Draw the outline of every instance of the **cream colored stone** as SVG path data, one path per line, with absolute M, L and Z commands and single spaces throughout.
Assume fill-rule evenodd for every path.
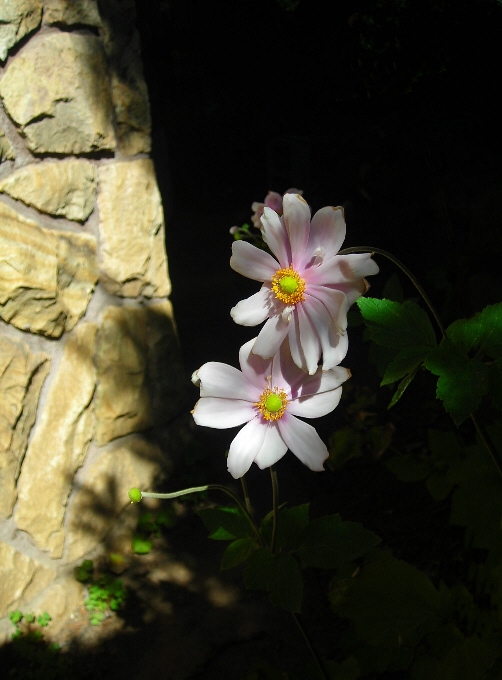
M 0 318 L 23 330 L 58 338 L 66 330 L 70 330 L 85 312 L 98 278 L 95 237 L 87 234 L 53 232 L 42 228 L 13 209 L 0 202 Z
M 35 420 L 39 397 L 41 388 L 49 370 L 49 356 L 43 353 L 32 354 L 26 344 L 0 336 L 0 428 L 0 517 L 10 517 L 17 496 L 16 483 L 26 450 L 29 435 Z
M 100 214 L 101 254 L 104 276 L 102 281 L 109 291 L 125 297 L 143 295 L 149 297 L 165 297 L 170 291 L 164 241 L 164 221 L 160 195 L 157 185 L 152 161 L 148 159 L 112 163 L 101 166 L 99 172 L 99 184 L 98 203 Z
M 102 445 L 120 436 L 147 429 L 153 424 L 152 410 L 146 382 L 147 331 L 145 321 L 145 311 L 141 308 L 119 307 L 108 307 L 103 314 L 98 340 L 97 359 L 98 384 L 96 395 L 96 438 L 98 443 Z
M 34 599 L 31 608 L 36 614 L 49 613 L 51 617 L 51 622 L 47 632 L 47 638 L 49 639 L 67 628 L 70 621 L 72 613 L 79 609 L 82 605 L 85 599 L 85 591 L 83 585 L 76 580 L 72 571 L 56 581 L 52 583 L 42 592 L 40 596 Z
M 14 151 L 11 144 L 5 135 L 4 131 L 0 127 L 0 163 L 6 160 L 14 160 L 15 156 Z
M 45 0 L 44 15 L 44 23 L 51 24 L 72 25 L 79 24 L 97 27 L 101 27 L 101 21 L 98 10 L 96 0 Z
M 31 558 L 5 543 L 0 542 L 0 618 L 6 617 L 11 610 L 21 608 L 41 590 L 48 586 L 51 581 L 55 578 L 56 572 L 41 565 Z
M 94 207 L 97 186 L 96 169 L 94 165 L 87 160 L 79 159 L 66 159 L 55 162 L 46 162 L 29 165 L 22 168 L 0 181 L 0 193 L 4 192 L 14 198 L 47 214 L 64 216 L 71 220 L 84 221 L 88 218 Z
M 117 517 L 124 508 L 131 505 L 127 493 L 132 486 L 144 489 L 151 488 L 152 481 L 158 472 L 161 456 L 159 448 L 136 434 L 121 443 L 101 452 L 98 458 L 89 466 L 82 484 L 78 489 L 68 509 L 68 519 L 67 548 L 64 559 L 70 563 L 81 558 L 96 547 L 115 527 Z M 127 541 L 121 533 L 121 542 L 116 538 L 112 547 L 124 549 L 126 543 L 129 551 L 135 523 L 129 523 Z M 136 517 L 135 509 L 131 507 L 131 514 Z
M 94 36 L 63 32 L 47 34 L 31 41 L 8 66 L 0 82 L 0 93 L 9 114 L 21 128 L 27 139 L 28 148 L 35 152 L 76 154 L 114 148 L 116 144 L 113 127 L 113 111 L 108 81 L 105 75 L 107 70 L 100 40 Z
M 60 557 L 63 549 L 64 535 L 63 523 L 66 504 L 71 490 L 74 475 L 83 462 L 93 433 L 93 417 L 91 405 L 96 379 L 94 364 L 95 338 L 97 327 L 94 323 L 81 323 L 67 339 L 60 365 L 51 385 L 43 413 L 39 417 L 23 463 L 18 483 L 18 500 L 15 510 L 15 519 L 19 528 L 29 533 L 39 548 L 50 552 L 52 557 Z
M 0 11 L 0 60 L 4 61 L 6 59 L 9 49 L 13 46 L 27 34 L 39 26 L 42 16 L 42 0 L 2 0 Z

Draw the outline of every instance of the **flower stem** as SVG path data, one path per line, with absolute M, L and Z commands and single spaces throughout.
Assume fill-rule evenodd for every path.
M 253 513 L 249 496 L 247 484 L 245 480 L 245 476 L 243 475 L 240 479 L 243 494 L 245 502 L 246 508 L 251 517 Z
M 250 514 L 245 506 L 241 502 L 238 497 L 227 488 L 225 486 L 212 484 L 197 487 L 193 487 L 174 492 L 168 493 L 141 492 L 141 496 L 146 498 L 171 499 L 190 494 L 211 490 L 218 490 L 230 496 L 247 520 L 259 545 L 263 547 L 263 540 Z
M 345 254 L 372 252 L 383 256 L 391 261 L 402 270 L 404 274 L 408 277 L 422 297 L 424 301 L 427 305 L 437 324 L 443 337 L 445 336 L 445 330 L 441 320 L 431 301 L 418 281 L 412 273 L 400 260 L 390 253 L 382 249 L 368 246 L 361 246 L 359 247 L 350 247 L 339 252 L 340 255 L 347 255 Z
M 330 680 L 329 675 L 307 632 L 300 621 L 298 616 L 294 613 L 291 613 L 301 633 L 312 656 L 317 666 L 320 673 L 320 677 L 324 680 Z
M 502 475 L 502 460 L 500 455 L 484 426 L 473 412 L 470 415 L 471 420 L 475 427 L 479 437 L 490 454 L 500 474 Z
M 277 528 L 278 512 L 277 514 L 278 504 L 278 496 L 279 492 L 277 474 L 274 466 L 270 466 L 270 471 L 272 487 L 273 520 L 272 534 L 271 539 L 271 551 L 274 552 L 275 548 Z

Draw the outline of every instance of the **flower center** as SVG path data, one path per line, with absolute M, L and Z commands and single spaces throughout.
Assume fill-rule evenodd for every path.
M 276 271 L 271 280 L 273 292 L 277 298 L 287 305 L 294 305 L 305 300 L 304 292 L 306 287 L 305 281 L 300 276 L 291 266 L 288 268 L 280 269 Z
M 288 403 L 287 396 L 284 390 L 274 387 L 273 389 L 267 388 L 263 391 L 258 402 L 254 404 L 261 413 L 265 420 L 272 420 L 274 421 L 280 419 L 284 414 Z

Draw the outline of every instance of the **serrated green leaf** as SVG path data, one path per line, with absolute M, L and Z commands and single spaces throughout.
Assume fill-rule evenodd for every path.
M 343 564 L 359 557 L 380 542 L 380 538 L 360 524 L 352 522 L 342 522 L 339 515 L 331 515 L 313 520 L 302 532 L 298 540 L 299 547 L 295 553 L 309 566 L 328 569 L 338 567 Z
M 436 339 L 434 330 L 427 314 L 415 303 L 409 300 L 403 303 L 395 302 L 385 299 L 381 300 L 374 298 L 361 297 L 357 302 L 372 338 L 376 343 L 390 348 L 401 349 L 418 345 L 430 347 L 436 347 Z
M 399 384 L 387 408 L 388 409 L 392 408 L 399 400 L 403 395 L 405 391 L 411 382 L 414 378 L 418 370 L 418 367 L 413 371 L 404 377 Z
M 260 548 L 251 554 L 244 570 L 244 582 L 247 589 L 263 589 L 267 591 L 273 603 L 291 612 L 299 612 L 301 608 L 301 602 L 303 594 L 303 581 L 300 569 L 297 562 L 292 556 L 285 553 L 275 554 L 267 549 Z
M 431 351 L 431 347 L 423 346 L 412 346 L 401 349 L 387 367 L 381 383 L 381 386 L 395 382 L 410 373 L 415 371 L 423 362 Z
M 245 537 L 234 541 L 228 545 L 222 557 L 220 568 L 223 571 L 235 567 L 248 559 L 248 558 L 256 548 L 256 544 L 253 538 L 249 537 Z
M 252 530 L 247 519 L 236 506 L 232 506 L 226 507 L 222 506 L 213 508 L 199 510 L 197 513 L 202 520 L 209 532 L 209 538 L 216 540 L 232 540 L 252 536 Z
M 502 302 L 498 304 L 487 306 L 480 312 L 470 319 L 461 319 L 456 321 L 449 326 L 446 332 L 448 338 L 462 347 L 464 351 L 468 352 L 472 350 L 476 351 L 481 350 L 494 359 L 502 357 Z
M 460 424 L 479 407 L 483 396 L 487 393 L 489 387 L 488 372 L 487 366 L 479 360 L 468 358 L 466 354 L 448 338 L 444 338 L 439 346 L 431 352 L 424 363 L 427 369 L 434 374 L 439 376 L 436 393 L 437 397 L 442 400 L 446 411 L 451 415 L 456 425 Z
M 378 558 L 362 567 L 349 582 L 344 596 L 331 598 L 333 608 L 338 615 L 351 619 L 354 623 L 358 636 L 371 645 L 397 648 L 415 644 L 419 636 L 418 628 L 436 618 L 440 605 L 440 596 L 426 575 L 407 563 L 382 552 L 377 554 Z

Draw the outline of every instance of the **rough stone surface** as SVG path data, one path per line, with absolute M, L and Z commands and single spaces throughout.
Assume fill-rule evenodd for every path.
M 66 26 L 77 25 L 85 25 L 97 27 L 101 27 L 101 21 L 96 0 L 74 0 L 70 2 L 67 0 L 45 0 L 44 17 L 44 23 L 49 24 L 60 24 Z
M 4 131 L 0 127 L 0 163 L 5 160 L 14 160 L 15 156 L 12 146 L 9 141 L 6 137 Z
M 56 577 L 56 571 L 43 566 L 31 558 L 5 543 L 0 542 L 0 564 L 2 568 L 2 586 L 0 590 L 0 618 L 7 616 L 12 609 L 21 608 L 43 589 Z
M 10 340 L 6 337 L 0 336 L 0 412 L 0 517 L 10 517 L 17 496 L 16 483 L 26 450 L 29 435 L 35 420 L 40 392 L 50 366 L 48 355 L 41 353 L 33 354 L 24 343 Z
M 35 152 L 76 154 L 114 148 L 116 144 L 113 127 L 113 111 L 108 80 L 104 75 L 107 70 L 101 42 L 95 36 L 61 32 L 48 34 L 30 41 L 27 45 L 8 66 L 0 84 L 0 93 L 9 114 L 20 127 L 27 138 L 28 147 Z
M 83 603 L 85 599 L 85 591 L 83 585 L 75 580 L 73 572 L 71 572 L 52 583 L 33 601 L 33 605 L 29 608 L 39 613 L 48 612 L 52 618 L 48 632 L 51 637 L 58 634 L 68 626 L 68 622 L 71 616 Z
M 95 166 L 87 160 L 66 159 L 56 162 L 46 162 L 29 165 L 22 168 L 0 181 L 0 191 L 42 212 L 53 215 L 62 215 L 70 220 L 85 221 L 91 213 L 94 207 L 97 185 L 97 174 Z
M 102 450 L 86 472 L 82 486 L 77 490 L 68 511 L 68 537 L 65 558 L 69 563 L 82 558 L 107 536 L 116 523 L 119 514 L 126 506 L 130 506 L 128 492 L 131 487 L 150 488 L 152 481 L 159 470 L 161 455 L 159 448 L 138 435 L 133 435 L 105 450 Z M 109 549 L 129 552 L 132 535 L 130 526 L 127 537 L 121 535 L 121 542 L 116 537 L 112 545 L 106 545 Z
M 8 54 L 9 49 L 31 31 L 38 27 L 41 21 L 42 15 L 42 0 L 3 0 L 1 6 L 0 39 L 0 60 L 4 61 Z
M 147 429 L 153 425 L 153 414 L 146 381 L 147 343 L 147 332 L 144 308 L 108 307 L 103 314 L 99 335 L 97 353 L 97 360 L 98 383 L 96 395 L 96 441 L 102 445 L 120 436 Z
M 101 252 L 103 275 L 102 282 L 109 292 L 127 297 L 142 295 L 149 297 L 166 297 L 170 292 L 164 241 L 164 226 L 161 199 L 156 180 L 152 161 L 147 158 L 133 161 L 122 161 L 103 165 L 99 171 L 99 184 L 98 203 L 100 214 Z
M 19 528 L 29 533 L 40 550 L 49 551 L 52 557 L 60 557 L 63 551 L 64 535 L 63 523 L 66 503 L 72 488 L 73 477 L 83 462 L 93 433 L 93 415 L 91 403 L 95 388 L 94 348 L 97 325 L 92 323 L 81 323 L 67 339 L 62 359 L 50 388 L 44 410 L 38 420 L 23 463 L 18 483 L 18 500 L 15 510 L 15 519 Z
M 22 216 L 16 211 L 0 202 L 0 317 L 20 329 L 59 338 L 65 330 L 70 330 L 85 312 L 98 277 L 95 239 L 91 235 L 55 232 L 41 228 L 33 221 Z

